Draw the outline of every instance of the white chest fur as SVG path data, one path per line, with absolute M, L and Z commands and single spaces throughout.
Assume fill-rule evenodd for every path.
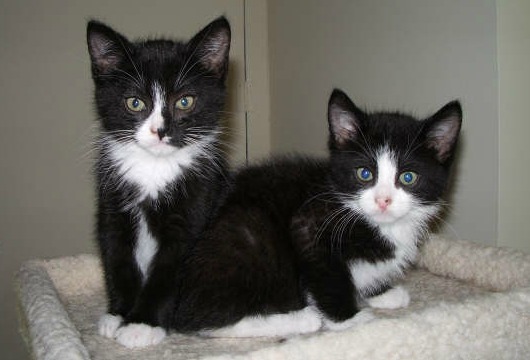
M 402 276 L 405 269 L 408 263 L 414 261 L 417 255 L 417 244 L 419 233 L 417 226 L 404 222 L 398 222 L 398 223 L 379 228 L 384 238 L 395 246 L 395 250 L 394 257 L 388 260 L 375 262 L 370 262 L 363 260 L 356 260 L 350 263 L 349 267 L 354 284 L 361 294 L 366 294 L 379 285 L 386 283 Z
M 120 177 L 120 181 L 133 184 L 137 186 L 139 190 L 138 203 L 148 197 L 153 199 L 157 199 L 159 193 L 165 189 L 167 185 L 181 177 L 185 169 L 191 167 L 196 159 L 203 154 L 213 138 L 207 137 L 202 140 L 193 144 L 175 150 L 168 154 L 162 156 L 151 153 L 140 146 L 133 142 L 124 143 L 120 143 L 112 139 L 106 140 L 109 148 L 108 154 Z
M 124 181 L 137 185 L 140 190 L 142 200 L 148 196 L 156 199 L 158 192 L 162 190 L 171 182 L 177 179 L 183 172 L 183 168 L 191 165 L 194 153 L 187 149 L 183 149 L 177 150 L 172 154 L 162 157 L 151 154 L 144 149 L 134 143 L 121 144 L 111 140 L 110 143 L 110 156 L 117 168 L 120 175 Z

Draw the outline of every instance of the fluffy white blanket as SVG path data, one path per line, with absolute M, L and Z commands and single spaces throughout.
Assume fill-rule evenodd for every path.
M 83 255 L 47 260 L 36 260 L 25 263 L 17 275 L 17 286 L 20 303 L 21 330 L 35 359 L 70 359 L 218 359 L 440 359 L 530 359 L 530 255 L 507 249 L 488 247 L 461 241 L 452 241 L 433 236 L 424 246 L 416 269 L 412 270 L 402 284 L 411 294 L 411 304 L 407 309 L 378 311 L 375 321 L 341 332 L 324 332 L 285 339 L 272 338 L 250 339 L 212 339 L 174 334 L 165 339 L 160 345 L 140 350 L 129 350 L 112 341 L 97 335 L 96 324 L 106 305 L 100 263 L 94 255 Z

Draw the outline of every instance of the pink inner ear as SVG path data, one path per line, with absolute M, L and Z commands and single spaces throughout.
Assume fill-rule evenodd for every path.
M 227 54 L 229 47 L 230 43 L 230 39 L 228 35 L 225 31 L 220 31 L 220 32 L 211 37 L 207 39 L 205 44 L 201 45 L 202 47 L 202 52 L 200 56 L 200 60 L 203 64 L 205 66 L 213 72 L 220 73 L 224 70 L 227 59 Z
M 428 134 L 428 146 L 435 149 L 437 152 L 437 156 L 438 160 L 443 162 L 449 157 L 457 138 L 459 130 L 459 118 L 456 116 L 451 116 L 437 123 L 430 131 Z
M 336 141 L 340 144 L 343 144 L 349 140 L 353 140 L 357 132 L 357 129 L 354 117 L 350 112 L 344 110 L 335 104 L 330 107 L 330 116 L 332 120 L 332 131 Z

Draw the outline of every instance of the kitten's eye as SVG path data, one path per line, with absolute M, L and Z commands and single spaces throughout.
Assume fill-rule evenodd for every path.
M 126 99 L 126 105 L 128 109 L 134 112 L 138 112 L 142 111 L 146 109 L 146 106 L 144 102 L 138 98 L 134 97 L 131 97 Z
M 399 179 L 399 180 L 403 185 L 407 185 L 408 186 L 412 185 L 416 182 L 418 178 L 418 174 L 417 173 L 408 171 L 409 172 L 404 172 L 400 174 Z
M 356 170 L 356 174 L 359 180 L 363 182 L 367 182 L 372 180 L 373 179 L 373 175 L 371 171 L 367 168 L 361 167 L 363 168 L 359 168 Z
M 194 97 L 190 96 L 186 96 L 179 98 L 176 102 L 175 106 L 180 110 L 185 110 L 183 111 L 189 110 L 193 107 L 194 103 Z

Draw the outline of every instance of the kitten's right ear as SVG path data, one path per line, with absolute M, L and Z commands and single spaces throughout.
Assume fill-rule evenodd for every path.
M 121 62 L 125 59 L 127 49 L 126 48 L 129 43 L 127 39 L 106 25 L 98 21 L 92 20 L 87 24 L 87 40 L 89 53 L 91 58 L 93 75 L 95 76 L 108 73 L 117 68 Z
M 191 39 L 188 44 L 189 48 L 197 57 L 200 63 L 215 76 L 223 80 L 226 76 L 228 68 L 231 37 L 231 31 L 229 21 L 224 17 L 219 17 L 204 28 Z
M 462 123 L 462 109 L 461 104 L 457 101 L 452 101 L 446 105 L 427 120 L 425 131 L 426 133 L 426 144 L 428 148 L 434 149 L 436 158 L 439 162 L 443 163 L 452 158 L 459 135 Z
M 330 135 L 330 141 L 340 147 L 349 141 L 355 141 L 359 134 L 361 126 L 361 119 L 364 113 L 359 109 L 356 106 L 344 92 L 338 89 L 334 89 L 330 97 L 328 104 L 328 119 Z

